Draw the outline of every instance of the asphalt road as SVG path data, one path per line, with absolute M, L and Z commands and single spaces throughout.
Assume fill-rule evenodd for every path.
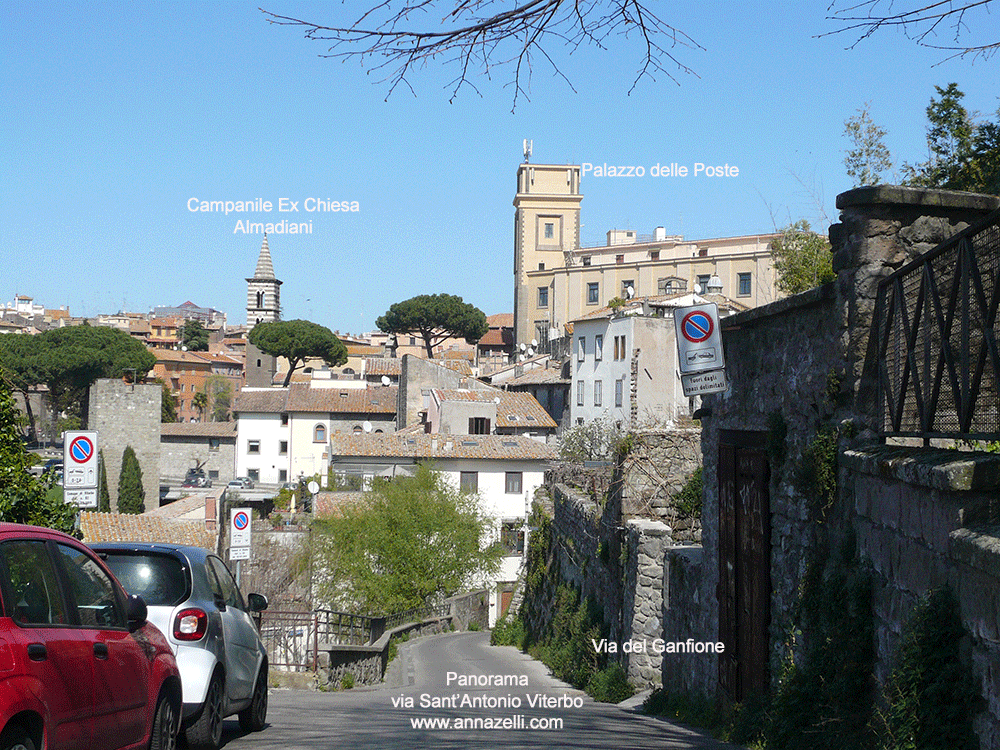
M 645 717 L 613 705 L 598 703 L 550 676 L 544 666 L 511 647 L 490 647 L 488 633 L 474 632 L 425 637 L 403 644 L 383 686 L 330 693 L 283 689 L 270 691 L 268 725 L 262 732 L 243 735 L 234 719 L 225 721 L 223 742 L 227 750 L 304 750 L 352 747 L 403 750 L 430 748 L 465 749 L 484 748 L 578 748 L 582 750 L 666 748 L 680 750 L 722 750 L 735 747 L 661 720 Z M 508 684 L 479 684 L 500 681 Z

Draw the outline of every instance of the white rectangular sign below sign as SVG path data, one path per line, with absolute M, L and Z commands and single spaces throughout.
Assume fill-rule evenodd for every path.
M 692 374 L 681 374 L 681 380 L 685 397 L 704 395 L 727 390 L 728 386 L 724 370 L 714 370 L 705 372 Z
M 98 508 L 98 488 L 78 489 L 72 489 L 64 485 L 63 496 L 66 503 L 72 504 L 82 508 Z
M 705 303 L 699 305 L 677 308 L 673 311 L 679 358 L 679 369 L 683 374 L 724 369 L 725 365 L 717 305 L 713 303 Z
M 248 551 L 251 545 L 252 520 L 252 512 L 250 508 L 231 508 L 230 529 L 230 548 L 237 548 L 245 547 Z M 246 558 L 233 558 L 231 555 L 231 559 L 248 559 Z
M 230 547 L 229 556 L 230 561 L 246 560 L 250 559 L 250 547 Z

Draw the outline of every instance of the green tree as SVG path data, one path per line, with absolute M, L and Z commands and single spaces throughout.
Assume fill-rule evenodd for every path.
M 333 605 L 371 614 L 386 614 L 403 611 L 452 594 L 471 584 L 478 577 L 496 573 L 503 553 L 499 545 L 489 543 L 493 522 L 480 512 L 478 495 L 461 492 L 427 465 L 421 465 L 414 476 L 375 480 L 372 488 L 359 503 L 345 507 L 339 515 L 320 518 L 313 523 L 315 563 L 323 569 L 321 592 Z
M 463 302 L 461 297 L 446 294 L 418 295 L 402 302 L 392 304 L 387 312 L 376 320 L 377 327 L 384 332 L 396 334 L 418 334 L 423 340 L 428 357 L 433 358 L 433 346 L 448 337 L 462 337 L 469 341 L 478 341 L 489 329 L 485 314 L 473 305 Z
M 892 167 L 891 155 L 884 142 L 886 131 L 874 123 L 869 113 L 870 101 L 858 109 L 856 114 L 845 121 L 844 135 L 850 140 L 852 147 L 846 151 L 844 162 L 848 176 L 852 178 L 855 187 L 881 184 L 881 174 Z
M 265 322 L 256 325 L 250 333 L 248 338 L 249 342 L 265 353 L 273 356 L 286 358 L 290 364 L 283 386 L 287 386 L 291 379 L 293 373 L 307 358 L 320 358 L 330 366 L 343 365 L 347 360 L 347 352 L 342 342 L 326 327 L 308 321 L 298 320 Z
M 144 500 L 145 496 L 142 477 L 142 470 L 133 448 L 129 445 L 124 449 L 118 487 L 118 512 L 125 514 L 140 514 L 145 512 Z
M 799 220 L 781 230 L 781 237 L 771 243 L 771 253 L 777 277 L 776 286 L 782 291 L 788 294 L 796 294 L 821 285 L 836 278 L 832 268 L 832 257 L 830 245 L 827 238 L 811 230 L 807 220 Z
M 221 375 L 211 375 L 206 380 L 204 388 L 208 398 L 207 407 L 210 411 L 210 420 L 214 422 L 229 422 L 231 417 L 230 411 L 232 404 L 232 385 L 230 381 Z
M 904 164 L 905 185 L 942 188 L 1000 195 L 1000 109 L 997 113 L 997 122 L 984 121 L 977 123 L 961 102 L 965 95 L 954 82 L 943 88 L 936 85 L 937 98 L 933 97 L 926 111 L 928 122 L 927 139 L 928 159 L 920 164 Z
M 110 512 L 111 505 L 106 466 L 103 449 L 100 449 L 98 458 L 100 479 L 98 512 Z
M 607 417 L 600 417 L 568 428 L 562 434 L 560 446 L 560 456 L 568 461 L 612 460 L 618 448 L 625 438 L 626 434 L 613 420 Z
M 177 422 L 177 410 L 178 406 L 177 399 L 173 394 L 167 384 L 163 380 L 158 380 L 162 387 L 161 404 L 161 423 L 173 423 Z
M 208 407 L 209 401 L 208 393 L 204 390 L 202 390 L 194 394 L 192 401 L 193 407 L 199 411 L 200 419 L 204 422 L 204 414 Z
M 181 334 L 182 344 L 190 351 L 208 351 L 209 332 L 199 320 L 187 320 L 181 328 Z
M 48 386 L 50 406 L 54 416 L 64 412 L 66 416 L 79 418 L 82 424 L 87 424 L 88 389 L 97 378 L 144 377 L 153 367 L 157 359 L 144 345 L 121 330 L 107 327 L 94 327 L 86 325 L 52 329 L 34 336 L 0 336 L 0 365 L 6 370 L 12 386 L 23 393 L 39 385 Z
M 5 374 L 0 370 L 0 521 L 51 527 L 78 536 L 75 527 L 77 507 L 64 503 L 59 493 L 47 496 L 48 485 L 46 481 L 32 475 L 29 469 L 37 460 L 24 446 L 18 425 L 19 413 L 14 402 L 11 387 Z

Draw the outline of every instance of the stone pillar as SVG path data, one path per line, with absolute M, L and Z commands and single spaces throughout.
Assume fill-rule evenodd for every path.
M 117 510 L 118 485 L 123 453 L 127 445 L 131 445 L 137 456 L 142 472 L 145 494 L 144 507 L 148 511 L 159 507 L 161 386 L 157 384 L 130 384 L 118 379 L 100 379 L 90 386 L 88 429 L 98 430 L 99 448 L 103 450 L 112 510 Z
M 662 619 L 664 592 L 666 548 L 671 545 L 670 528 L 661 522 L 634 519 L 627 522 L 629 543 L 635 547 L 635 575 L 631 611 L 626 611 L 626 618 L 631 617 L 630 634 L 626 634 L 633 644 L 642 644 L 642 650 L 631 653 L 628 658 L 628 678 L 633 685 L 644 687 L 660 686 L 662 679 L 662 653 L 657 653 L 653 648 L 654 640 L 664 638 Z
M 905 264 L 981 219 L 1000 206 L 999 197 L 954 191 L 894 186 L 877 186 L 853 189 L 837 196 L 836 205 L 841 211 L 840 222 L 830 226 L 829 234 L 833 255 L 833 270 L 837 273 L 836 292 L 842 330 L 842 344 L 846 357 L 845 387 L 858 396 L 855 407 L 862 427 L 874 427 L 874 417 L 870 412 L 868 393 L 874 386 L 874 381 L 863 370 L 879 282 Z

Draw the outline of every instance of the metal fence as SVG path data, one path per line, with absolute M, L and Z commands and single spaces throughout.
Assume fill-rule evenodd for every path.
M 1000 358 L 995 333 L 1000 296 L 1000 211 L 995 212 L 982 222 L 958 234 L 880 281 L 866 365 L 868 376 L 876 378 L 877 407 L 883 436 L 940 437 L 967 439 L 996 439 L 1000 428 Z

